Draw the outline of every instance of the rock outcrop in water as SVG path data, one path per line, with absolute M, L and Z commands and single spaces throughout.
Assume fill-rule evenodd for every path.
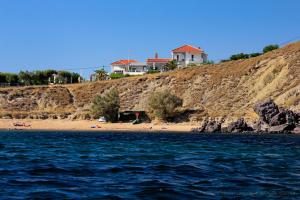
M 258 114 L 259 118 L 259 121 L 254 125 L 256 133 L 257 132 L 269 132 L 273 133 L 286 132 L 291 132 L 298 126 L 299 120 L 298 114 L 297 114 L 290 110 L 282 108 L 279 108 L 272 100 L 268 100 L 266 101 L 260 102 L 254 105 L 254 111 Z
M 212 120 L 205 120 L 202 125 L 198 128 L 191 130 L 194 132 L 200 132 L 200 133 L 204 132 L 209 133 L 214 133 L 221 132 L 221 128 L 222 122 L 217 121 L 214 119 Z
M 205 133 L 203 132 L 210 133 L 220 132 L 227 133 L 237 133 L 250 132 L 273 133 L 300 133 L 300 120 L 299 113 L 296 113 L 290 110 L 278 107 L 272 100 L 269 100 L 256 103 L 253 108 L 259 117 L 259 119 L 252 127 L 248 125 L 244 118 L 241 118 L 236 121 L 231 123 L 226 127 L 222 127 L 222 123 L 215 120 L 206 121 L 198 128 L 191 130 L 194 132 Z
M 226 132 L 235 133 L 249 132 L 253 131 L 253 128 L 248 125 L 244 119 L 245 118 L 242 118 L 240 119 L 235 122 L 230 123 L 226 129 L 225 127 L 225 130 Z

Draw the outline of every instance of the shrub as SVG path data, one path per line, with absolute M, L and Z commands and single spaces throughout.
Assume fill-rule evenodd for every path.
M 271 45 L 269 45 L 265 47 L 264 46 L 263 53 L 268 53 L 266 52 L 272 51 L 279 48 L 279 45 L 275 44 Z
M 248 54 L 240 53 L 238 54 L 232 55 L 230 58 L 230 60 L 236 60 L 245 59 L 249 58 L 249 55 Z
M 178 110 L 179 109 L 177 108 L 182 106 L 182 99 L 181 99 L 176 96 L 171 94 L 169 91 L 165 90 L 166 91 L 159 92 L 155 92 L 151 94 L 148 100 L 148 110 L 149 114 L 160 120 L 166 120 L 171 117 L 175 116 Z
M 116 79 L 128 77 L 130 76 L 127 74 L 123 75 L 125 74 L 116 73 L 112 73 L 111 75 L 110 73 L 110 78 L 112 79 Z
M 118 116 L 120 105 L 119 93 L 118 92 L 115 88 L 112 88 L 112 89 L 106 92 L 102 95 L 97 95 L 92 102 L 91 111 L 92 115 L 97 118 L 104 116 L 105 117 L 107 121 L 114 122 L 115 122 L 118 120 Z
M 249 56 L 250 58 L 260 56 L 262 54 L 260 53 L 251 53 Z
M 164 68 L 167 70 L 165 71 L 175 70 L 177 67 L 177 62 L 174 60 L 172 60 L 167 63 L 166 64 Z
M 149 74 L 160 73 L 160 70 L 152 69 L 151 68 L 146 72 Z
M 5 74 L 0 72 L 0 83 L 6 83 L 6 75 Z
M 222 63 L 230 61 L 231 60 L 225 59 L 221 60 L 220 59 L 220 63 Z
M 195 67 L 200 66 L 194 63 L 190 63 L 189 62 L 188 67 Z
M 102 80 L 106 80 L 108 75 L 107 74 L 105 70 L 103 69 L 99 69 L 101 70 L 96 70 L 95 72 L 96 76 L 96 80 L 98 81 Z

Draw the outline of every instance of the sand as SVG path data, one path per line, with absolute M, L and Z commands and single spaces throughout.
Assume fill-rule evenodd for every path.
M 149 132 L 165 131 L 176 132 L 190 132 L 192 128 L 196 128 L 197 126 L 196 124 L 186 123 L 180 123 L 176 124 L 172 123 L 145 123 L 134 125 L 130 123 L 102 123 L 95 121 L 90 121 L 78 120 L 74 121 L 66 120 L 18 120 L 4 119 L 0 119 L 0 129 L 5 130 L 11 130 L 15 129 L 22 130 L 37 130 L 70 131 L 74 130 L 83 131 L 126 131 Z M 25 125 L 31 125 L 28 127 L 16 127 L 12 124 L 17 123 L 25 123 Z

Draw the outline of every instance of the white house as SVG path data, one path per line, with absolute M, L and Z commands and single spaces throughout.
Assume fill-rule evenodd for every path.
M 111 63 L 111 68 L 112 73 L 116 73 L 132 75 L 142 75 L 146 73 L 147 71 L 147 67 L 146 63 L 139 62 L 135 60 L 131 60 L 127 59 L 129 60 L 121 60 Z
M 200 48 L 194 47 L 190 45 L 186 45 L 182 46 L 173 50 L 172 51 L 172 58 L 177 61 L 179 67 L 185 67 L 189 65 L 190 64 L 199 64 L 207 62 L 207 54 Z

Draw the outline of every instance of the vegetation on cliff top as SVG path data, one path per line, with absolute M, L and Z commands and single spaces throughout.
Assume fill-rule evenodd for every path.
M 225 62 L 231 60 L 231 61 L 236 60 L 246 59 L 256 57 L 266 53 L 274 50 L 279 48 L 279 45 L 275 44 L 273 45 L 269 45 L 263 48 L 262 53 L 259 52 L 247 54 L 245 53 L 233 54 L 235 55 L 230 56 L 229 60 L 221 60 L 221 62 Z
M 64 83 L 78 83 L 79 81 L 80 75 L 76 73 L 72 72 L 64 71 L 58 71 L 50 69 L 49 70 L 45 70 L 29 71 L 21 71 L 17 74 L 11 73 L 1 73 L 0 71 L 0 83 L 6 83 L 12 85 L 23 85 L 27 86 L 32 85 L 46 85 L 50 83 L 48 82 L 53 82 L 54 76 L 53 78 L 54 73 L 56 75 L 59 82 Z

